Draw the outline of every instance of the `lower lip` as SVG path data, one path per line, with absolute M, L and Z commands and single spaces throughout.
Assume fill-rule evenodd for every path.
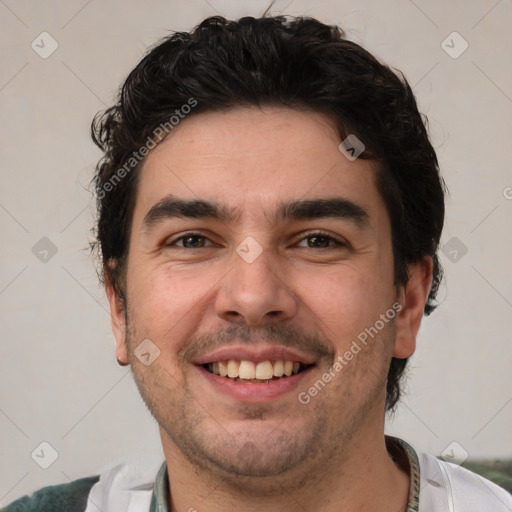
M 311 366 L 298 374 L 273 380 L 267 383 L 246 383 L 237 381 L 208 372 L 203 366 L 197 366 L 200 372 L 215 389 L 222 393 L 242 402 L 251 403 L 262 403 L 274 400 L 296 390 L 305 377 L 315 366 Z

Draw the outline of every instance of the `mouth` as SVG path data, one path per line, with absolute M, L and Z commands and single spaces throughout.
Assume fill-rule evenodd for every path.
M 287 360 L 270 360 L 258 361 L 230 359 L 215 361 L 201 365 L 209 373 L 238 382 L 253 384 L 269 383 L 277 380 L 281 380 L 301 373 L 314 365 L 308 364 L 299 361 Z
M 239 403 L 266 403 L 289 396 L 299 388 L 317 366 L 320 360 L 318 355 L 308 351 L 288 347 L 261 344 L 251 346 L 247 345 L 225 346 L 199 356 L 193 363 L 216 397 L 225 396 Z

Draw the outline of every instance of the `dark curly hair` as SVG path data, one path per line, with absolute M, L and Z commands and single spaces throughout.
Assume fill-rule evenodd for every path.
M 335 120 L 342 140 L 349 134 L 355 134 L 367 147 L 360 157 L 379 162 L 378 187 L 391 219 L 395 282 L 404 285 L 408 279 L 407 265 L 429 255 L 433 260 L 433 280 L 425 311 L 426 316 L 436 307 L 435 298 L 443 274 L 437 254 L 444 218 L 444 183 L 440 175 L 437 158 L 426 131 L 427 119 L 420 115 L 411 88 L 402 74 L 394 72 L 357 44 L 346 39 L 343 30 L 307 17 L 292 18 L 283 16 L 245 17 L 233 22 L 217 16 L 207 18 L 191 32 L 175 32 L 150 50 L 130 74 L 121 89 L 117 103 L 95 117 L 91 128 L 93 140 L 105 154 L 97 165 L 94 183 L 97 195 L 98 218 L 93 246 L 101 254 L 102 264 L 101 278 L 111 283 L 121 299 L 125 300 L 124 290 L 126 259 L 139 170 L 145 154 L 164 138 L 162 125 L 168 133 L 183 116 L 244 106 L 276 105 L 324 113 Z M 386 409 L 392 410 L 400 398 L 400 380 L 408 359 L 392 359 L 388 375 Z

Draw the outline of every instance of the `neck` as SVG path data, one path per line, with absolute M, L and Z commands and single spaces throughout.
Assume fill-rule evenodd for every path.
M 165 433 L 161 431 L 162 439 L 168 470 L 172 512 L 183 511 L 217 512 L 240 508 L 247 512 L 255 512 L 264 509 L 288 512 L 304 509 L 310 512 L 352 512 L 356 510 L 362 512 L 373 512 L 384 508 L 398 512 L 406 510 L 409 491 L 409 475 L 393 462 L 386 448 L 382 424 L 380 432 L 370 431 L 366 428 L 360 430 L 350 439 L 339 443 L 342 447 L 334 451 L 323 453 L 314 461 L 306 460 L 301 466 L 276 477 L 242 477 L 231 474 L 223 474 L 216 466 L 199 468 L 187 459 Z

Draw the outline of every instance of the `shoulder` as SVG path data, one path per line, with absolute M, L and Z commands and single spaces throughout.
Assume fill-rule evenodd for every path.
M 502 488 L 490 481 L 458 465 L 440 460 L 431 455 L 423 453 L 417 453 L 420 469 L 421 488 L 420 497 L 420 512 L 424 510 L 445 510 L 481 512 L 487 512 L 491 510 L 495 512 L 512 512 L 512 495 Z
M 0 512 L 30 512 L 34 511 L 43 512 L 82 512 L 86 509 L 88 495 L 93 485 L 99 480 L 99 476 L 92 476 L 73 481 L 69 483 L 45 487 L 35 492 L 30 496 L 25 496 L 2 508 Z

